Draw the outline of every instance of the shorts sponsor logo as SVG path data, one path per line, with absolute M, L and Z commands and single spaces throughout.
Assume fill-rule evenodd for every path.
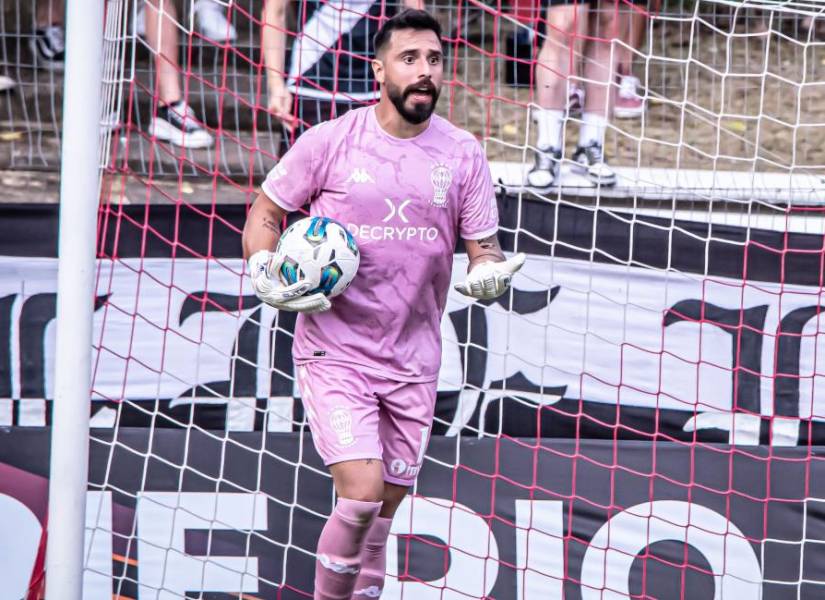
M 352 433 L 352 417 L 349 409 L 341 407 L 336 407 L 329 413 L 329 421 L 332 429 L 336 434 L 338 438 L 338 442 L 340 446 L 350 446 L 356 441 Z
M 408 465 L 404 460 L 397 458 L 390 463 L 390 473 L 397 477 L 416 477 L 420 468 L 418 465 Z

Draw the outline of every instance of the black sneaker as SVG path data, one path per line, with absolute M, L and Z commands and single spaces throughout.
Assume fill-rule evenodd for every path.
M 64 32 L 62 28 L 57 26 L 50 26 L 36 29 L 33 36 L 29 40 L 29 46 L 34 56 L 35 67 L 44 68 L 52 70 L 63 70 L 65 61 L 65 45 Z
M 527 182 L 530 187 L 539 190 L 546 190 L 558 184 L 561 158 L 562 158 L 561 150 L 550 147 L 540 148 L 535 152 L 535 161 L 534 165 L 527 174 Z
M 609 166 L 605 158 L 602 146 L 598 142 L 594 142 L 587 146 L 579 146 L 576 150 L 573 156 L 573 161 L 579 166 L 579 170 L 585 174 L 594 185 L 609 186 L 615 185 L 617 179 L 616 174 Z
M 205 148 L 211 146 L 213 142 L 212 136 L 199 123 L 192 108 L 184 100 L 171 105 L 159 106 L 157 116 L 153 117 L 149 130 L 149 134 L 163 141 L 187 148 Z

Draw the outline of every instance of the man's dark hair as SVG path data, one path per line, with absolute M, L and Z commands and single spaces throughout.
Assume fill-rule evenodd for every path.
M 389 42 L 393 31 L 407 29 L 420 30 L 430 30 L 434 32 L 440 41 L 442 33 L 440 25 L 434 17 L 424 10 L 410 9 L 405 9 L 392 17 L 385 22 L 374 36 L 373 43 L 374 52 L 376 57 Z

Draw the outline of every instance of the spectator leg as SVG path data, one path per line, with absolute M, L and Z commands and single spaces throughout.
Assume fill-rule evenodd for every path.
M 565 5 L 548 5 L 546 16 L 547 28 L 546 36 L 538 56 L 536 74 L 536 101 L 540 107 L 533 112 L 538 131 L 537 146 L 541 149 L 561 149 L 564 118 L 564 112 L 570 92 L 568 84 L 571 76 L 577 72 L 577 66 L 582 37 L 587 28 L 588 4 L 573 3 Z
M 176 24 L 177 16 L 173 0 L 145 0 L 146 12 L 146 39 L 153 53 L 157 74 L 156 89 L 160 104 L 165 105 L 176 103 L 182 99 L 182 94 L 180 84 L 180 67 L 178 57 L 178 32 Z
M 591 12 L 589 35 L 585 47 L 584 77 L 585 81 L 585 105 L 583 115 L 583 125 L 580 137 L 579 146 L 587 146 L 595 142 L 604 145 L 603 135 L 612 104 L 611 99 L 613 87 L 611 83 L 615 73 L 613 64 L 617 58 L 612 49 L 612 40 L 618 36 L 619 13 L 612 1 L 595 3 Z

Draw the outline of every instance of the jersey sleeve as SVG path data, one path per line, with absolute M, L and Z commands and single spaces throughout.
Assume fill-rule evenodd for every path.
M 479 143 L 474 141 L 474 147 L 461 201 L 459 230 L 462 238 L 469 240 L 476 240 L 485 238 L 496 233 L 498 228 L 498 209 L 490 169 L 484 152 Z
M 314 199 L 323 184 L 324 137 L 318 125 L 303 133 L 266 176 L 261 188 L 265 195 L 280 207 L 289 212 L 295 211 Z

